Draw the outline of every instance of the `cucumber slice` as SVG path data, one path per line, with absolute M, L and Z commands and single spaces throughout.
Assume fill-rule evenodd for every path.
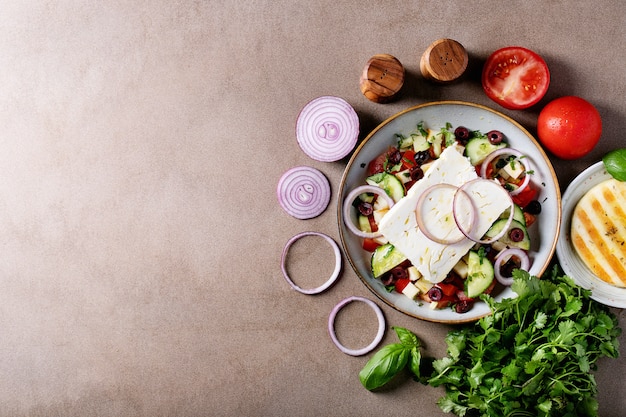
M 523 210 L 519 206 L 515 204 L 514 207 L 513 219 L 519 222 L 525 226 L 526 226 L 526 219 L 524 215 Z M 499 217 L 502 219 L 508 219 L 508 218 L 510 214 L 510 210 L 508 209 L 503 212 L 503 214 Z
M 469 157 L 471 164 L 475 166 L 481 163 L 485 159 L 487 155 L 498 149 L 506 147 L 506 144 L 503 142 L 499 144 L 495 145 L 489 142 L 488 138 L 484 137 L 477 137 L 470 140 L 467 144 L 465 149 L 465 153 L 467 157 Z
M 444 140 L 442 132 L 437 132 L 429 128 L 428 133 L 427 141 L 431 144 L 431 148 L 435 158 L 438 158 L 441 154 L 443 150 Z
M 375 174 L 367 178 L 366 181 L 368 184 L 380 187 L 396 202 L 403 198 L 405 194 L 405 190 L 403 185 L 401 181 L 393 175 L 385 172 Z
M 515 219 L 515 212 L 514 217 L 506 233 L 498 241 L 510 247 L 519 248 L 525 250 L 530 250 L 530 238 L 525 224 Z M 508 219 L 500 219 L 495 222 L 485 235 L 487 237 L 492 237 L 498 235 L 506 225 Z M 519 229 L 518 234 L 520 231 L 524 234 L 521 240 L 517 241 L 512 240 L 509 233 L 514 229 Z
M 370 222 L 368 217 L 359 214 L 358 217 L 358 226 L 360 230 L 367 233 L 371 233 L 372 232 Z
M 413 147 L 414 135 L 410 135 L 407 137 L 404 136 L 399 134 L 395 134 L 398 139 L 398 148 L 401 150 L 405 150 Z
M 388 243 L 380 246 L 373 251 L 371 262 L 372 268 L 372 272 L 375 278 L 378 278 L 398 265 L 406 260 L 407 258 L 391 244 Z
M 364 202 L 368 203 L 372 203 L 374 201 L 375 195 L 376 194 L 370 193 L 364 193 L 359 195 L 359 199 Z
M 431 144 L 427 141 L 426 137 L 425 137 L 420 134 L 421 135 L 414 135 L 413 138 L 413 149 L 416 153 L 417 152 L 428 150 L 430 149 Z
M 525 225 L 522 223 L 514 219 L 512 220 L 507 232 L 498 241 L 510 247 L 518 248 L 529 251 L 531 242 Z M 488 237 L 493 237 L 499 234 L 506 225 L 508 219 L 500 219 L 495 222 L 487 232 L 485 235 Z M 519 229 L 523 234 L 522 240 L 517 241 L 513 241 L 510 236 L 510 232 L 514 229 Z
M 468 277 L 466 280 L 466 293 L 468 297 L 475 298 L 484 292 L 493 282 L 495 275 L 494 268 L 491 262 L 485 257 L 474 251 L 470 251 L 468 254 Z

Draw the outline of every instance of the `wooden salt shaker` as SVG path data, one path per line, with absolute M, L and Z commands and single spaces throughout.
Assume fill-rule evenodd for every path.
M 456 80 L 463 74 L 467 67 L 468 63 L 468 55 L 464 47 L 458 41 L 443 38 L 436 41 L 431 44 L 422 55 L 420 62 L 420 70 L 424 78 L 442 84 L 450 83 Z
M 370 100 L 379 103 L 385 103 L 391 101 L 400 90 L 404 82 L 405 72 L 403 65 L 394 56 L 387 54 L 378 54 L 370 58 L 361 75 L 360 80 L 360 88 L 362 93 Z

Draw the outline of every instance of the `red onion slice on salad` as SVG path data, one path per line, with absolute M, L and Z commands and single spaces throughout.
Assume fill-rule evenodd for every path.
M 458 217 L 454 209 L 454 201 L 458 192 L 459 188 L 453 185 L 445 183 L 440 183 L 431 186 L 422 192 L 417 201 L 415 211 L 417 224 L 420 231 L 429 239 L 437 243 L 445 245 L 450 245 L 464 240 L 466 237 L 457 222 L 467 222 L 466 229 L 472 230 L 475 218 L 475 213 L 472 209 L 469 214 L 469 219 L 462 220 L 460 214 Z M 438 236 L 433 229 L 443 224 L 440 222 L 451 222 L 454 226 L 452 230 L 449 230 L 446 236 Z M 436 197 L 431 198 L 432 195 L 440 195 L 447 192 L 451 193 L 449 206 L 445 205 L 445 201 L 437 201 Z M 425 203 L 434 201 L 434 207 L 429 210 L 425 209 Z M 433 222 L 432 227 L 429 223 L 429 220 Z
M 352 220 L 351 209 L 353 203 L 358 196 L 365 193 L 372 193 L 377 195 L 385 200 L 390 209 L 394 204 L 394 202 L 390 196 L 380 187 L 369 185 L 362 185 L 351 191 L 345 199 L 343 205 L 343 212 L 344 222 L 350 231 L 356 235 L 363 238 L 373 238 L 381 236 L 381 232 L 364 232 L 357 227 Z
M 328 330 L 331 338 L 336 347 L 344 353 L 353 356 L 360 356 L 368 353 L 374 349 L 381 341 L 384 335 L 386 324 L 384 316 L 379 306 L 372 301 L 366 298 L 358 296 L 354 296 L 343 299 L 331 311 L 328 322 Z M 350 349 L 344 346 L 338 339 L 335 330 L 335 320 L 338 313 L 343 307 L 349 303 L 355 301 L 363 302 L 373 309 L 377 317 L 379 326 L 374 340 L 366 347 L 359 349 Z
M 504 155 L 514 155 L 520 163 L 525 167 L 525 173 L 522 182 L 519 186 L 510 192 L 512 196 L 516 195 L 523 191 L 528 185 L 530 181 L 530 173 L 532 170 L 529 159 L 518 150 L 510 148 L 501 148 L 491 153 L 486 157 L 481 166 L 480 175 L 482 178 L 487 179 L 487 169 L 494 159 Z
M 340 274 L 342 265 L 341 253 L 338 244 L 328 235 L 318 232 L 309 231 L 300 233 L 292 237 L 286 244 L 283 250 L 281 258 L 281 268 L 284 278 L 293 289 L 303 294 L 310 295 L 321 293 L 327 289 L 336 281 Z M 324 238 L 331 246 L 334 252 L 335 258 L 335 267 L 331 276 L 325 283 L 318 287 L 311 289 L 304 289 L 293 282 L 288 273 L 286 263 L 287 255 L 291 246 L 298 240 L 307 236 L 318 236 Z
M 331 162 L 339 160 L 348 155 L 354 148 L 357 142 L 359 133 L 359 120 L 356 112 L 351 105 L 341 98 L 332 96 L 323 96 L 310 101 L 301 111 L 296 122 L 296 138 L 302 150 L 313 159 L 324 162 Z
M 494 261 L 494 270 L 496 279 L 503 285 L 508 286 L 512 285 L 514 281 L 513 277 L 507 277 L 503 276 L 501 270 L 501 266 L 506 262 L 512 257 L 517 257 L 520 261 L 520 265 L 519 269 L 525 270 L 527 271 L 530 265 L 530 260 L 528 254 L 524 250 L 517 248 L 508 248 L 499 253 L 496 257 Z
M 319 216 L 327 207 L 331 198 L 331 190 L 329 180 L 318 170 L 312 167 L 300 166 L 291 169 L 284 173 L 278 182 L 277 191 L 277 195 L 279 203 L 286 212 L 297 219 L 309 219 Z
M 458 191 L 454 198 L 453 207 L 454 219 L 460 231 L 469 239 L 477 243 L 486 244 L 492 243 L 503 237 L 508 230 L 512 222 L 514 213 L 514 203 L 510 195 L 497 181 L 480 178 L 476 178 L 464 184 L 458 188 Z M 482 239 L 482 236 L 476 236 L 472 234 L 472 229 L 464 226 L 462 221 L 458 215 L 459 195 L 463 195 L 467 198 L 466 202 L 474 207 L 472 210 L 476 213 L 480 213 L 480 208 L 476 206 L 475 202 L 472 198 L 471 188 L 478 187 L 484 193 L 489 186 L 497 193 L 501 194 L 502 198 L 508 200 L 509 206 L 509 215 L 504 228 L 496 235 L 487 239 Z

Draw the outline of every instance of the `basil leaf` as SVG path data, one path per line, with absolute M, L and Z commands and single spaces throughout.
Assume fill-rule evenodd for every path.
M 360 372 L 359 377 L 362 384 L 366 389 L 371 390 L 380 387 L 388 382 L 400 371 L 406 366 L 410 355 L 411 348 L 401 343 L 396 343 L 387 345 L 382 348 L 371 358 Z
M 420 367 L 421 363 L 421 353 L 417 345 L 411 348 L 410 353 L 409 368 L 418 381 L 421 377 Z
M 414 333 L 404 328 L 395 326 L 393 327 L 401 343 L 408 347 L 419 347 L 420 345 L 417 337 Z
M 602 160 L 607 171 L 611 176 L 617 180 L 622 181 L 626 181 L 626 148 L 622 148 L 610 152 L 604 156 Z

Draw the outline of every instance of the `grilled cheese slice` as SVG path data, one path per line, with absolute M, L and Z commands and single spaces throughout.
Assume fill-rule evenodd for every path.
M 614 286 L 626 288 L 626 183 L 613 179 L 609 179 L 591 188 L 580 200 L 575 207 L 573 212 L 570 232 L 573 246 L 584 264 L 600 279 Z

